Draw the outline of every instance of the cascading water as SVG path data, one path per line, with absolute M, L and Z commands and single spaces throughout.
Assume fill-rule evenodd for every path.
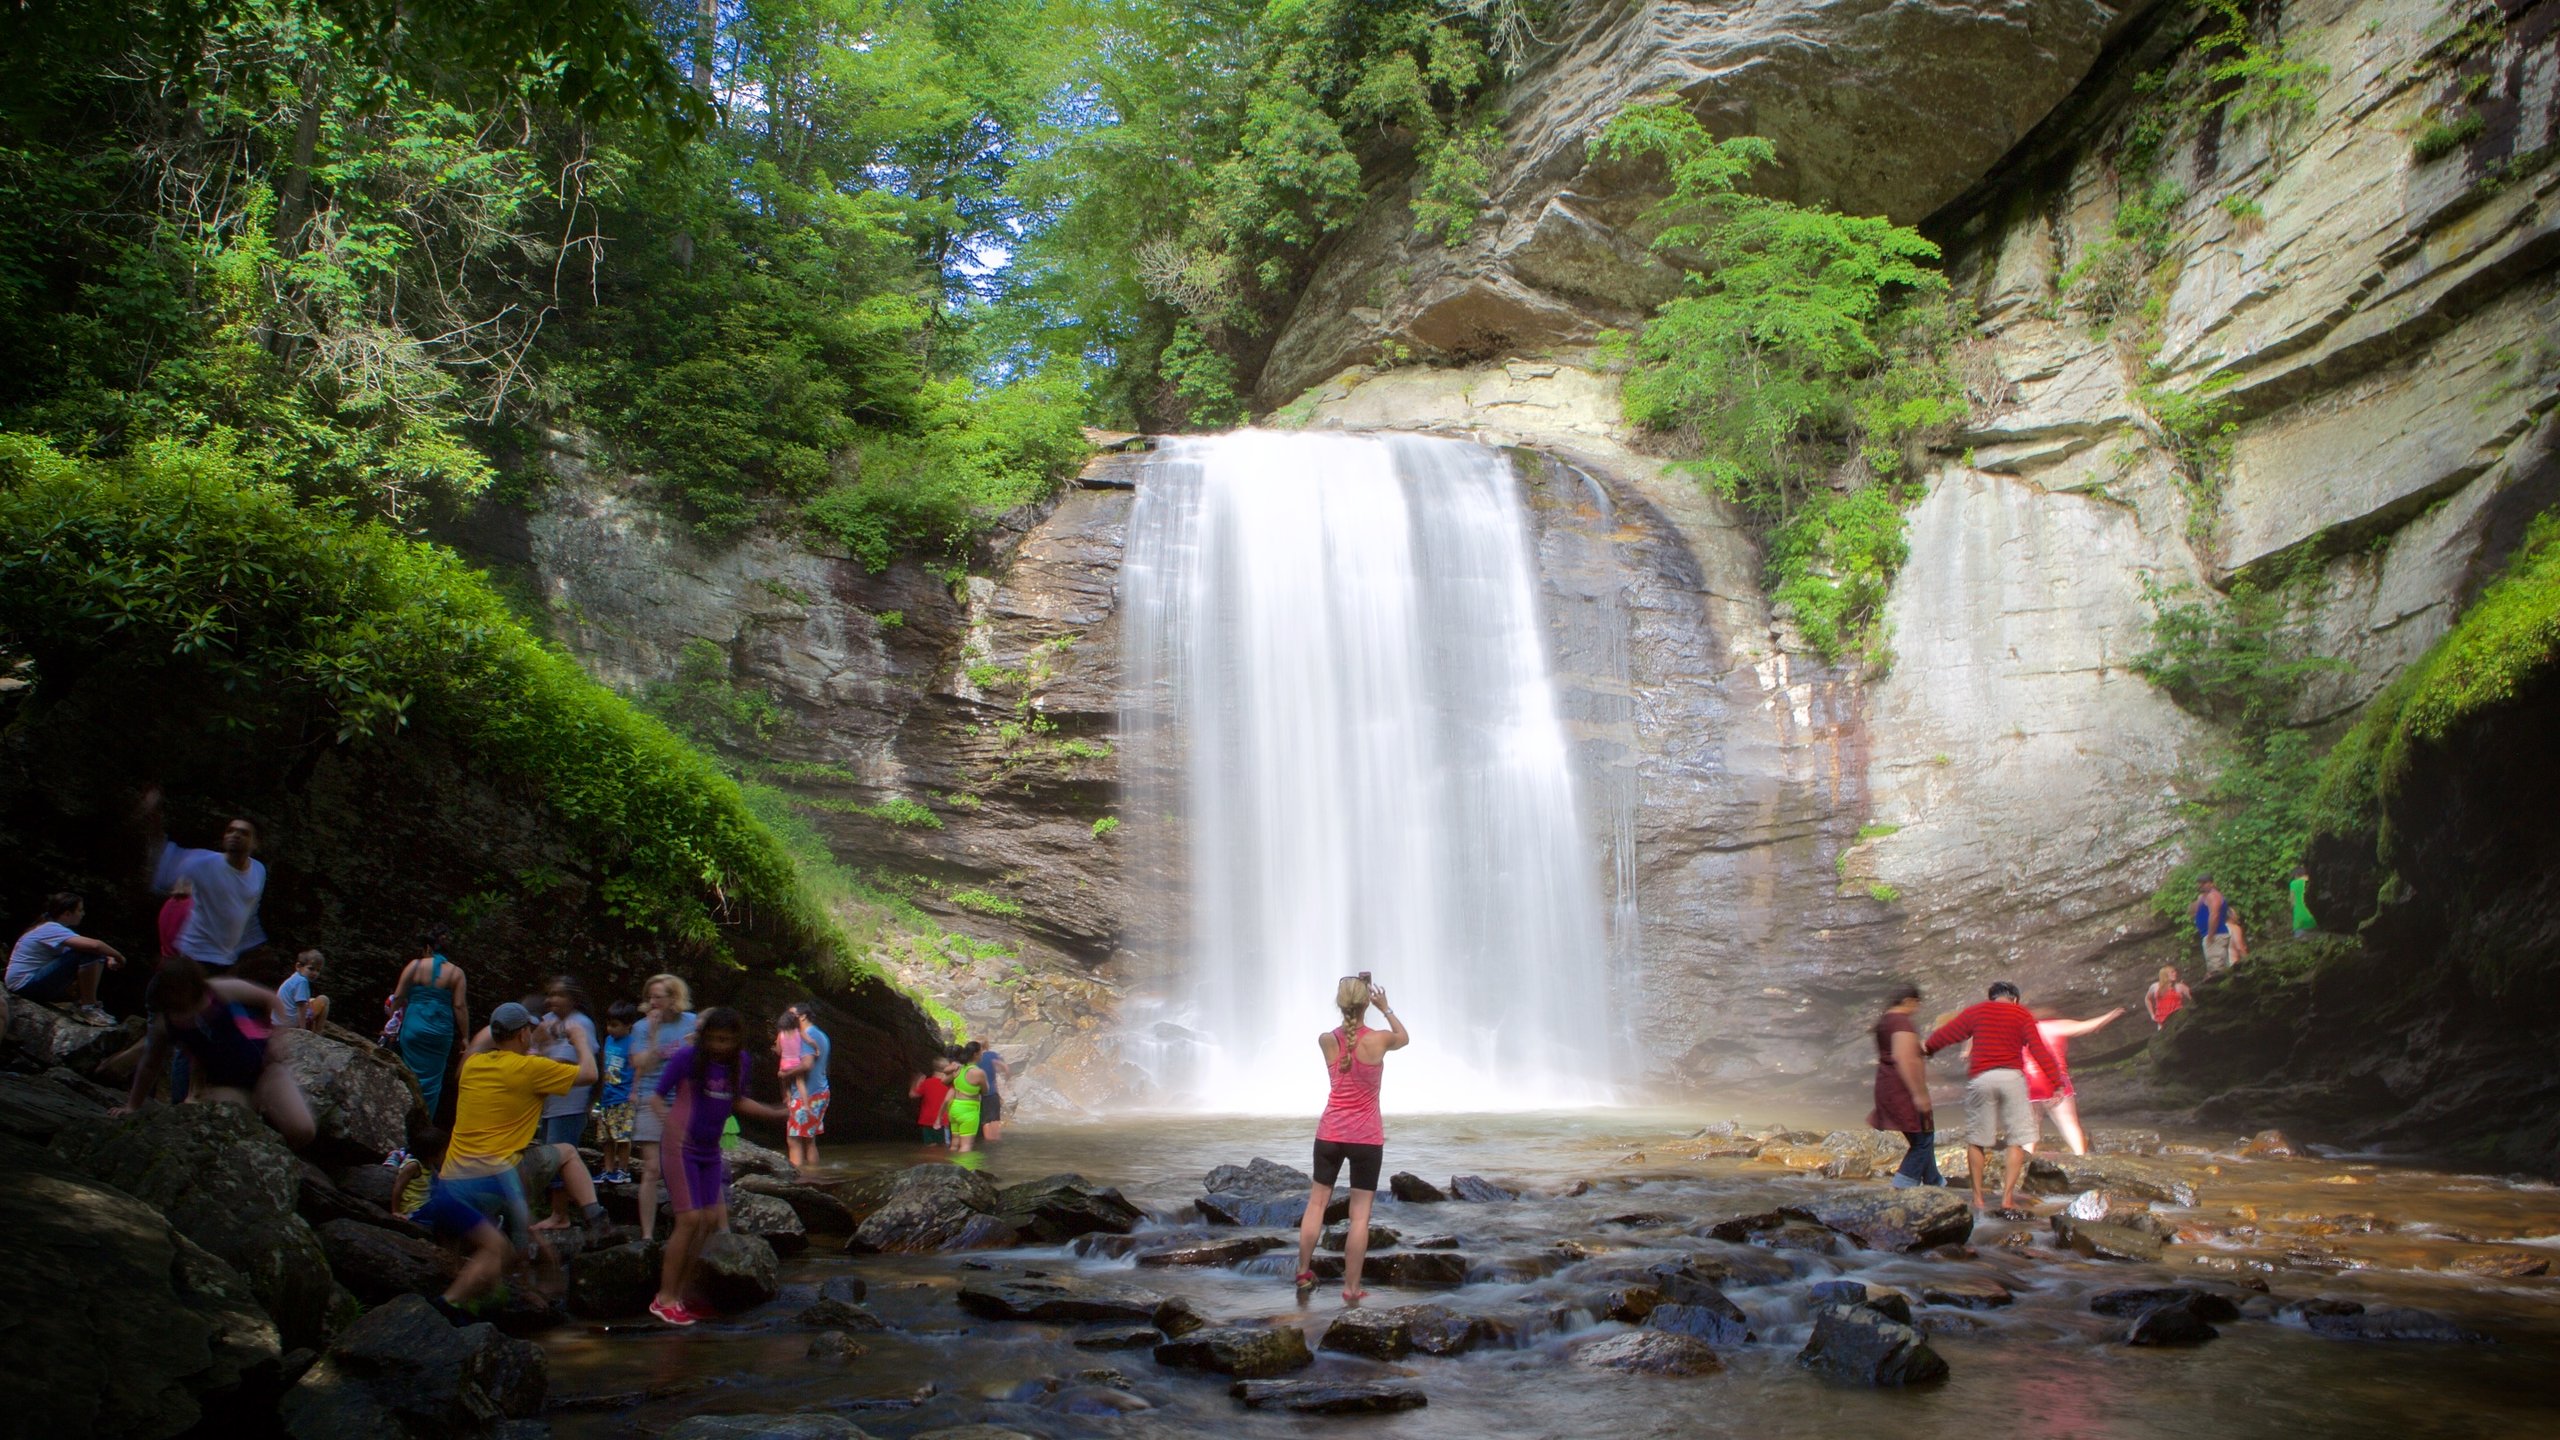
M 1601 1102 L 1610 1097 L 1612 964 L 1564 728 L 1558 716 L 1518 483 L 1505 456 L 1447 439 L 1247 433 L 1170 442 L 1144 472 L 1130 523 L 1123 575 L 1129 837 L 1183 890 L 1163 991 L 1131 1048 L 1170 1103 L 1217 1111 L 1312 1110 L 1324 1091 L 1313 1037 L 1334 1022 L 1329 1002 L 1339 976 L 1372 970 L 1418 1034 L 1389 1070 L 1390 1105 L 1407 1110 L 1512 1109 Z

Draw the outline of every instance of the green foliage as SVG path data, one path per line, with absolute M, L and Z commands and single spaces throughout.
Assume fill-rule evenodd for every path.
M 2226 213 L 2236 220 L 2245 222 L 2262 220 L 2264 216 L 2263 205 L 2255 198 L 2235 193 L 2224 196 L 2218 204 Z
M 2284 722 L 2305 684 L 2320 674 L 2340 667 L 2340 662 L 2310 653 L 2310 636 L 2297 619 L 2300 580 L 2291 576 L 2266 585 L 2239 580 L 2227 596 L 2186 598 L 2186 592 L 2167 589 L 2145 577 L 2145 595 L 2154 608 L 2151 648 L 2135 658 L 2131 666 L 2188 710 L 2232 726 L 2244 737 L 2260 737 Z
M 986 391 L 958 381 L 929 383 L 919 394 L 924 416 L 911 433 L 868 435 L 857 446 L 853 478 L 814 498 L 802 510 L 808 527 L 839 542 L 874 573 L 885 569 L 901 553 L 960 559 L 994 521 L 1053 492 L 1089 455 L 1070 390 L 1062 379 L 1046 378 Z
M 1092 824 L 1091 832 L 1095 839 L 1100 839 L 1116 832 L 1122 823 L 1117 816 L 1105 816 L 1096 819 Z
M 1868 823 L 1861 826 L 1856 837 L 1859 842 L 1891 836 L 1899 832 L 1901 826 L 1888 823 Z
M 2191 500 L 2191 530 L 2200 534 L 2210 529 L 2215 504 L 2229 473 L 2239 429 L 2237 400 L 2222 393 L 2233 382 L 2229 371 L 2214 375 L 2187 391 L 2176 391 L 2154 382 L 2136 387 L 2135 398 L 2153 419 Z
M 1015 902 L 979 889 L 968 888 L 951 891 L 946 898 L 957 907 L 975 913 L 1003 917 L 1020 916 L 1024 908 Z
M 1623 398 L 1630 418 L 1676 437 L 1698 453 L 1688 468 L 1772 525 L 1770 583 L 1811 641 L 1829 658 L 1872 645 L 1866 629 L 1905 550 L 1897 498 L 1909 448 L 1964 416 L 1966 404 L 1952 356 L 1965 327 L 1929 241 L 1909 228 L 1749 194 L 1740 187 L 1776 150 L 1759 136 L 1715 141 L 1677 99 L 1641 102 L 1618 113 L 1592 145 L 1597 156 L 1656 156 L 1669 167 L 1674 192 L 1656 214 L 1664 225 L 1655 248 L 1701 258 L 1684 294 L 1664 304 L 1633 344 Z M 1844 494 L 1830 482 L 1845 462 L 1853 479 Z
M 738 688 L 732 677 L 729 657 L 716 642 L 698 637 L 688 640 L 680 650 L 674 679 L 651 684 L 643 694 L 642 704 L 691 741 L 706 748 L 731 751 L 751 748 L 770 738 L 783 722 L 783 711 L 768 692 Z
M 2241 0 L 2200 0 L 2209 27 L 2195 45 L 2204 62 L 2205 108 L 2221 108 L 2229 125 L 2239 126 L 2263 116 L 2279 131 L 2314 114 L 2317 98 L 2315 86 L 2330 75 L 2327 65 L 2297 58 L 2283 40 L 2257 41 Z
M 571 659 L 531 637 L 484 581 L 450 554 L 332 509 L 299 507 L 287 486 L 257 481 L 256 462 L 224 448 L 156 442 L 117 462 L 73 458 L 32 437 L 0 434 L 0 641 L 33 666 L 38 689 L 102 663 L 158 667 L 173 694 L 204 687 L 231 698 L 208 722 L 239 726 L 264 745 L 316 734 L 335 744 L 385 744 L 406 730 L 448 738 L 496 773 L 537 787 L 615 916 L 627 925 L 725 954 L 728 931 L 753 917 L 805 943 L 826 944 L 830 929 L 775 837 L 749 813 L 737 785 L 666 727 L 589 679 Z
M 1192 320 L 1179 321 L 1157 361 L 1162 381 L 1180 401 L 1179 426 L 1188 429 L 1227 428 L 1243 421 L 1246 406 L 1237 392 L 1234 360 L 1207 345 Z
M 2286 928 L 2276 920 L 2287 912 L 2287 885 L 2309 842 L 2322 752 L 2301 732 L 2278 730 L 2239 745 L 2202 795 L 2181 807 L 2189 824 L 2187 853 L 2154 894 L 2154 909 L 2166 919 L 2186 916 L 2202 878 L 2214 878 L 2245 925 L 2265 925 L 2270 935 Z
M 2478 112 L 2467 110 L 2456 118 L 2431 120 L 2412 140 L 2412 155 L 2420 163 L 2429 163 L 2455 153 L 2486 130 L 2486 122 Z
M 2183 187 L 2169 180 L 2156 180 L 2122 200 L 2112 220 L 2108 236 L 2086 250 L 2056 278 L 2056 290 L 2065 303 L 2086 312 L 2101 331 L 2135 303 L 2145 280 L 2169 255 L 2180 238 L 2175 228 L 2176 215 L 2188 197 Z
M 1880 903 L 1889 905 L 1898 902 L 1902 897 L 1902 892 L 1896 887 L 1879 879 L 1868 883 L 1866 890 L 1870 897 Z
M 942 829 L 944 823 L 930 808 L 906 796 L 892 796 L 870 811 L 877 817 L 902 828 Z
M 1483 212 L 1491 176 L 1491 160 L 1500 148 L 1497 128 L 1487 121 L 1461 130 L 1454 129 L 1423 152 L 1422 181 L 1414 207 L 1415 229 L 1452 247 L 1462 242 L 1473 232 Z

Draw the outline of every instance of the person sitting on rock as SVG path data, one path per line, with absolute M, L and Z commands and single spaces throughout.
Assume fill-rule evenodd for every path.
M 163 961 L 145 994 L 145 1008 L 152 1017 L 126 1103 L 110 1113 L 121 1115 L 137 1111 L 150 1099 L 173 1052 L 186 1054 L 192 1066 L 191 1101 L 235 1103 L 263 1116 L 295 1150 L 309 1146 L 317 1131 L 309 1105 L 291 1071 L 275 1061 L 268 1047 L 269 1019 L 281 1005 L 276 993 L 228 976 L 209 976 L 195 960 L 183 955 Z
M 582 1031 L 571 1031 L 578 1059 L 574 1064 L 532 1053 L 536 1019 L 524 1006 L 511 1002 L 497 1006 L 467 1048 L 457 1076 L 455 1117 L 443 1161 L 426 1203 L 413 1218 L 441 1237 L 465 1241 L 470 1257 L 437 1304 L 457 1324 L 475 1323 L 459 1308 L 495 1287 L 506 1269 L 509 1246 L 497 1219 L 502 1216 L 518 1235 L 531 1236 L 531 1219 L 517 1164 L 540 1126 L 543 1099 L 595 1081 L 598 1072 L 593 1050 Z M 585 1217 L 592 1233 L 610 1232 L 602 1207 L 589 1201 Z
M 297 954 L 294 971 L 277 989 L 282 1006 L 280 1022 L 306 1030 L 318 1030 L 326 1019 L 330 1003 L 327 997 L 316 994 L 314 988 L 324 969 L 326 956 L 319 949 L 306 949 Z
M 2162 966 L 2154 983 L 2145 991 L 2145 1009 L 2155 1023 L 2155 1029 L 2165 1028 L 2169 1019 L 2193 999 L 2192 991 L 2182 980 L 2176 966 Z
M 1999 1211 L 2005 1216 L 2016 1213 L 2015 1193 L 2025 1167 L 2028 1146 L 2037 1138 L 2037 1124 L 2022 1064 L 2030 1058 L 2048 1074 L 2061 1075 L 2066 1071 L 2043 1039 L 2015 984 L 2003 980 L 1989 987 L 1987 1001 L 1971 1005 L 1930 1035 L 1922 1048 L 1927 1056 L 1970 1040 L 1969 1077 L 1965 1108 L 1973 1206 L 1978 1212 L 1984 1208 L 1983 1177 L 1988 1152 L 2006 1144 L 2005 1166 Z
M 52 1004 L 70 1003 L 77 1017 L 91 1025 L 112 1026 L 115 1019 L 95 1002 L 101 970 L 122 967 L 124 956 L 108 943 L 75 932 L 85 915 L 85 902 L 79 894 L 62 891 L 47 898 L 41 920 L 18 937 L 10 956 L 4 982 L 11 996 Z

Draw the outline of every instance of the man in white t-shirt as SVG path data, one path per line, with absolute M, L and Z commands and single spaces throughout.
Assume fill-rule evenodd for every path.
M 100 970 L 121 967 L 124 957 L 108 943 L 75 933 L 86 912 L 82 896 L 64 891 L 48 898 L 42 920 L 19 937 L 10 954 L 5 977 L 6 988 L 10 995 L 53 1004 L 71 1003 L 80 1018 L 92 1024 L 111 1025 L 114 1019 L 95 1003 Z
M 142 812 L 153 843 L 153 891 L 166 895 L 183 879 L 192 886 L 192 908 L 175 941 L 177 951 L 211 968 L 228 969 L 246 952 L 267 943 L 259 921 L 259 909 L 266 880 L 266 867 L 254 858 L 258 837 L 255 823 L 240 817 L 226 823 L 218 850 L 189 849 L 166 840 L 161 813 L 161 795 L 156 785 L 145 793 Z

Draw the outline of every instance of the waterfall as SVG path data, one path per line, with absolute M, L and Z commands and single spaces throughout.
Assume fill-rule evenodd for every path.
M 1176 894 L 1157 987 L 1130 1050 L 1171 1104 L 1214 1111 L 1313 1111 L 1326 1083 L 1315 1047 L 1339 976 L 1371 970 L 1417 1035 L 1389 1067 L 1389 1106 L 1409 1110 L 1514 1109 L 1604 1101 L 1613 1064 L 1612 962 L 1565 729 L 1558 714 L 1519 484 L 1505 456 L 1480 446 L 1429 438 L 1247 433 L 1170 442 L 1144 470 L 1131 518 L 1122 579 L 1128 838 Z

